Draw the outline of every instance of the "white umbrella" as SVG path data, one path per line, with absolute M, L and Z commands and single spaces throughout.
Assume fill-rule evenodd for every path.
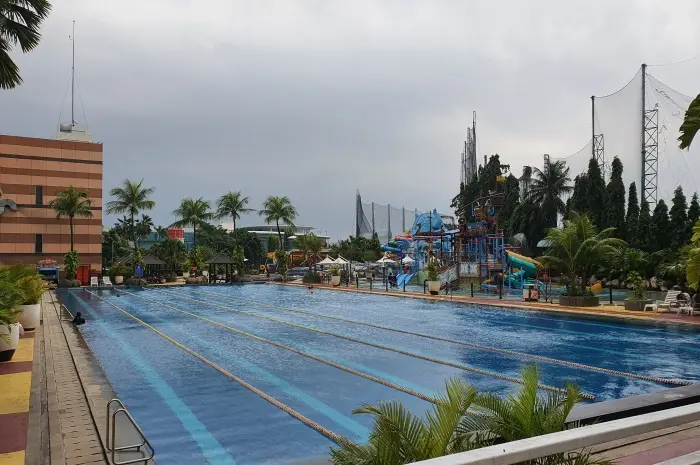
M 378 260 L 376 263 L 385 264 L 391 264 L 395 263 L 395 261 L 385 256 Z
M 338 257 L 333 263 L 337 264 L 342 265 L 348 264 L 349 262 L 340 256 L 338 256 Z
M 401 263 L 406 264 L 410 264 L 415 262 L 416 261 L 409 256 L 405 256 L 401 261 Z
M 321 261 L 316 264 L 318 265 L 327 265 L 336 264 L 336 261 L 327 256 Z

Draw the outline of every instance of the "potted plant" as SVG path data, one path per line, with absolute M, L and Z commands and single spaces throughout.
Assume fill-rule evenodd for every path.
M 331 278 L 331 282 L 332 286 L 339 286 L 340 282 L 340 268 L 337 266 L 335 266 L 330 269 Z
M 110 272 L 110 274 L 114 274 L 114 284 L 119 285 L 123 284 L 124 280 L 124 277 L 125 267 L 123 264 L 119 263 L 113 266 Z
M 21 311 L 17 318 L 19 322 L 25 330 L 33 330 L 40 325 L 40 320 L 41 309 L 40 300 L 46 288 L 44 283 L 37 273 L 21 278 L 18 282 L 23 294 L 24 299 L 21 305 Z
M 438 270 L 437 264 L 433 261 L 430 261 L 426 267 L 428 283 L 428 289 L 431 295 L 435 295 L 439 294 L 441 283 L 439 279 Z
M 23 302 L 24 298 L 23 294 L 12 271 L 6 267 L 0 267 L 0 362 L 11 361 L 19 342 L 20 330 L 20 326 L 16 319 L 18 313 L 17 306 Z
M 644 295 L 644 281 L 637 272 L 631 272 L 627 278 L 627 282 L 632 285 L 632 293 L 630 297 L 625 300 L 625 310 L 642 311 L 646 305 L 652 303 L 652 299 L 646 299 Z

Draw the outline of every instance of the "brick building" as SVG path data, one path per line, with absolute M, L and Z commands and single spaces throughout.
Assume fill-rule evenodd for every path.
M 49 258 L 62 265 L 64 256 L 70 249 L 70 231 L 68 218 L 56 219 L 55 213 L 48 205 L 58 192 L 70 185 L 87 192 L 93 203 L 93 218 L 74 218 L 74 236 L 75 248 L 80 255 L 80 264 L 90 264 L 92 269 L 101 270 L 102 262 L 101 238 L 102 230 L 102 202 L 103 144 L 81 141 L 56 140 L 0 135 L 0 227 L 0 262 L 7 264 L 16 263 L 36 264 L 41 260 Z

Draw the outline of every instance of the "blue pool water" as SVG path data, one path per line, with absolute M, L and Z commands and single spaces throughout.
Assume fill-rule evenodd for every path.
M 700 382 L 696 329 L 678 326 L 637 324 L 610 319 L 585 319 L 533 311 L 494 308 L 392 297 L 348 293 L 266 285 L 150 289 L 137 291 L 69 291 L 59 296 L 72 312 L 81 311 L 88 322 L 80 328 L 118 396 L 123 400 L 156 448 L 159 463 L 176 464 L 277 464 L 325 456 L 333 442 L 184 350 L 184 346 L 334 433 L 360 443 L 367 439 L 372 418 L 351 412 L 362 404 L 397 398 L 419 415 L 432 405 L 415 396 L 252 337 L 261 337 L 427 395 L 442 389 L 447 378 L 459 376 L 478 388 L 504 395 L 517 391 L 518 385 L 490 374 L 516 377 L 529 359 L 318 316 L 327 315 L 465 342 L 647 376 Z M 665 384 L 558 364 L 539 362 L 543 384 L 561 387 L 569 380 L 600 401 L 670 388 Z M 409 353 L 484 371 L 479 373 L 414 357 Z M 161 337 L 146 324 L 178 342 L 179 346 Z M 317 314 L 297 313 L 292 308 Z

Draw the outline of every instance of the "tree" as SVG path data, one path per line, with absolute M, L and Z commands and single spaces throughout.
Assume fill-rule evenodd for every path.
M 688 227 L 687 201 L 681 186 L 679 186 L 675 189 L 670 212 L 670 245 L 675 248 L 679 248 L 685 244 L 690 238 Z
M 550 229 L 546 237 L 550 245 L 541 260 L 546 263 L 562 270 L 569 280 L 568 295 L 585 295 L 588 278 L 592 272 L 603 264 L 608 263 L 610 258 L 619 249 L 627 244 L 621 239 L 612 237 L 615 228 L 608 228 L 598 232 L 597 228 L 586 215 L 574 212 L 561 229 L 557 228 Z M 581 290 L 576 289 L 576 283 L 580 276 Z
M 240 215 L 254 211 L 253 209 L 246 207 L 249 201 L 248 196 L 244 197 L 240 191 L 234 192 L 229 191 L 228 193 L 222 195 L 217 201 L 217 210 L 216 217 L 219 218 L 231 217 L 233 222 L 233 232 L 236 233 L 236 221 L 240 219 Z
M 678 138 L 680 149 L 688 149 L 692 143 L 695 136 L 700 129 L 700 93 L 690 104 L 685 114 L 684 121 L 679 129 L 680 135 Z
M 641 249 L 649 253 L 657 250 L 653 243 L 653 240 L 651 234 L 651 218 L 650 207 L 647 201 L 643 199 L 640 204 L 640 210 L 637 233 L 637 241 Z
M 579 212 L 579 213 L 587 211 L 588 205 L 587 201 L 588 187 L 589 183 L 587 174 L 584 173 L 577 176 L 574 180 L 574 186 L 572 195 L 567 203 L 567 213 L 565 219 L 569 219 L 569 218 L 573 212 Z
M 520 181 L 513 175 L 510 173 L 505 182 L 505 192 L 503 206 L 498 214 L 498 221 L 499 225 L 504 231 L 506 237 L 511 237 L 514 233 L 512 226 L 513 215 L 520 202 Z
M 150 251 L 154 256 L 164 261 L 166 265 L 166 270 L 170 272 L 175 272 L 181 269 L 187 257 L 187 253 L 186 248 L 183 242 L 177 239 L 166 237 L 166 238 L 152 247 Z
M 687 237 L 691 237 L 693 233 L 692 234 L 693 227 L 700 219 L 700 203 L 698 199 L 698 195 L 697 192 L 693 194 L 687 214 L 688 217 L 687 232 L 688 230 Z
M 687 280 L 690 286 L 697 290 L 700 288 L 700 222 L 697 222 L 692 229 L 693 235 L 691 239 L 692 245 L 689 249 L 688 252 L 686 275 Z
M 108 230 L 103 230 L 102 235 L 102 255 L 105 263 L 113 264 L 116 260 L 124 257 L 129 254 L 131 247 L 127 240 L 116 227 L 114 227 Z
M 585 208 L 578 213 L 585 213 L 596 226 L 600 227 L 604 226 L 605 214 L 607 208 L 606 201 L 606 188 L 602 173 L 597 161 L 593 157 L 589 161 L 588 169 L 586 174 L 587 182 L 585 198 Z
M 629 187 L 627 210 L 625 220 L 626 241 L 630 244 L 631 247 L 641 248 L 644 244 L 639 241 L 639 233 L 638 229 L 640 210 L 638 202 L 637 191 L 635 182 L 632 182 Z
M 537 168 L 533 168 L 535 176 L 531 181 L 529 197 L 541 210 L 543 225 L 545 228 L 556 227 L 557 224 L 558 214 L 564 214 L 566 210 L 566 206 L 561 196 L 572 191 L 572 187 L 570 184 L 569 169 L 564 161 L 559 160 L 554 162 L 548 162 L 542 171 Z
M 514 211 L 512 219 L 512 230 L 514 234 L 520 233 L 524 234 L 526 239 L 529 250 L 536 250 L 537 243 L 545 236 L 545 231 L 544 222 L 541 209 L 536 205 L 532 199 L 528 198 L 519 204 Z
M 73 221 L 75 217 L 92 218 L 93 215 L 91 209 L 93 203 L 88 197 L 86 192 L 78 190 L 71 185 L 58 193 L 57 197 L 48 204 L 56 213 L 56 218 L 69 217 L 70 237 L 70 251 L 74 251 L 74 226 Z
M 151 232 L 154 225 L 152 219 L 147 215 L 142 215 L 142 217 L 140 220 L 136 220 L 136 222 L 134 226 L 135 230 L 135 236 L 139 242 L 140 241 L 144 240 Z
M 293 244 L 303 253 L 310 272 L 313 264 L 313 257 L 317 256 L 325 245 L 323 239 L 312 233 L 302 235 L 298 235 Z
M 284 248 L 284 243 L 280 225 L 280 221 L 288 226 L 288 227 L 295 228 L 294 222 L 297 216 L 297 211 L 291 202 L 289 198 L 285 196 L 281 197 L 272 196 L 268 196 L 263 204 L 263 208 L 259 211 L 259 215 L 262 216 L 267 224 L 276 223 L 280 246 L 280 250 Z
M 334 465 L 347 465 L 370 464 L 395 465 L 406 464 L 478 448 L 487 444 L 485 438 L 475 438 L 474 434 L 466 431 L 467 413 L 477 395 L 476 389 L 459 378 L 453 378 L 446 382 L 445 394 L 439 394 L 431 411 L 426 412 L 426 419 L 414 416 L 402 403 L 397 400 L 381 402 L 376 406 L 366 404 L 352 412 L 355 414 L 365 414 L 374 416 L 374 423 L 368 444 L 356 445 L 348 442 L 341 444 L 339 448 L 330 448 Z
M 39 43 L 41 36 L 39 32 L 39 27 L 51 10 L 51 4 L 46 0 L 0 0 L 0 89 L 12 89 L 23 83 L 19 72 L 19 68 L 9 54 L 18 43 L 22 52 L 26 53 L 34 49 Z
M 606 207 L 604 224 L 600 227 L 614 227 L 616 231 L 616 236 L 622 238 L 626 238 L 625 209 L 625 186 L 622 178 L 623 170 L 623 165 L 618 157 L 614 157 L 612 164 L 611 177 L 606 189 L 607 202 Z
M 193 250 L 197 245 L 196 238 L 197 228 L 200 227 L 213 217 L 213 214 L 210 212 L 211 206 L 209 201 L 205 201 L 202 197 L 195 199 L 190 197 L 182 199 L 180 206 L 173 211 L 173 216 L 179 219 L 173 224 L 182 227 L 189 226 L 193 226 Z
M 137 183 L 128 179 L 124 179 L 121 187 L 111 189 L 110 195 L 116 199 L 106 204 L 107 214 L 126 213 L 129 215 L 131 227 L 131 238 L 134 244 L 134 250 L 137 251 L 138 247 L 135 224 L 135 217 L 143 210 L 152 210 L 155 206 L 155 202 L 149 198 L 155 191 L 154 187 L 147 188 L 143 186 L 143 179 Z
M 169 236 L 167 227 L 159 226 L 158 226 L 154 228 L 156 233 L 158 236 L 159 240 L 162 240 L 168 238 Z
M 651 220 L 649 232 L 651 252 L 668 248 L 671 243 L 671 227 L 668 214 L 668 208 L 663 200 L 659 200 L 654 210 Z
M 467 185 L 461 184 L 459 194 L 452 199 L 452 206 L 455 210 L 458 217 L 468 222 L 473 219 L 472 208 L 473 203 L 480 197 L 484 197 L 491 192 L 502 192 L 502 176 L 509 171 L 510 166 L 501 164 L 499 155 L 495 154 L 490 156 L 485 166 L 479 168 L 478 172 L 474 174 L 472 179 Z

